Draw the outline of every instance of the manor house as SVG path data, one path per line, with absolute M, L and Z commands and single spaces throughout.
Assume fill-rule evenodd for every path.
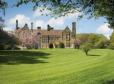
M 29 47 L 40 48 L 49 48 L 50 43 L 51 44 L 55 47 L 61 43 L 63 43 L 66 48 L 71 48 L 71 47 L 73 48 L 74 47 L 74 43 L 76 34 L 76 22 L 72 22 L 72 28 L 71 28 L 73 30 L 70 30 L 70 28 L 68 26 L 64 29 L 62 30 L 56 30 L 52 27 L 49 25 L 47 25 L 47 29 L 42 29 L 41 27 L 33 28 L 33 23 L 31 23 L 31 28 L 28 27 L 28 24 L 25 24 L 24 27 L 20 28 L 19 26 L 18 28 L 18 20 L 16 20 L 16 25 L 15 36 L 20 40 L 20 44 L 21 46 L 29 48 Z

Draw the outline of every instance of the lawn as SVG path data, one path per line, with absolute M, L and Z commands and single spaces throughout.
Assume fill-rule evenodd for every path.
M 93 50 L 88 53 L 91 55 L 87 56 L 81 50 L 69 49 L 40 49 L 42 50 L 37 50 L 19 51 L 0 51 L 0 84 L 114 84 L 114 52 L 113 50 L 103 49 L 99 49 Z

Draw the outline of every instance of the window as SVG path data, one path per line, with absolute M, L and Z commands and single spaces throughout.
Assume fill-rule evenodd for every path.
M 42 43 L 48 43 L 48 37 L 46 36 L 42 36 Z
M 70 34 L 66 34 L 66 40 L 68 40 L 69 42 L 70 38 Z

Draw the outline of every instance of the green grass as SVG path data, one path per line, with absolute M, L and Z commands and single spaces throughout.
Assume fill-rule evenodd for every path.
M 114 50 L 102 49 L 93 50 L 89 52 L 90 56 L 86 56 L 81 50 L 69 49 L 42 49 L 40 50 L 19 51 L 0 51 L 0 84 L 114 84 Z

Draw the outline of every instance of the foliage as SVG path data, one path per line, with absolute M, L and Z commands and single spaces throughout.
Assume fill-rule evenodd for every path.
M 6 32 L 0 29 L 0 50 L 3 49 L 7 50 L 8 49 L 13 49 L 17 47 L 15 46 L 19 44 L 19 40 L 13 35 Z
M 98 35 L 94 34 L 90 34 L 88 38 L 88 42 L 92 43 L 94 46 L 97 41 L 98 43 L 99 38 Z
M 81 43 L 82 44 L 88 41 L 89 34 L 77 34 L 77 39 L 79 39 Z
M 2 9 L 3 11 L 4 16 L 5 14 L 5 9 L 7 8 L 8 4 L 5 0 L 0 0 L 0 14 Z
M 34 47 L 29 44 L 27 44 L 26 47 L 28 49 L 32 49 Z
M 86 55 L 90 55 L 88 53 L 92 48 L 93 47 L 92 43 L 86 42 L 88 43 L 85 43 L 82 47 L 83 52 L 84 51 Z
M 53 44 L 51 43 L 50 42 L 49 47 L 50 49 L 54 48 Z
M 114 42 L 112 43 L 110 43 L 109 48 L 114 50 Z
M 114 32 L 113 32 L 110 38 L 110 42 L 109 47 L 110 49 L 114 49 Z
M 95 44 L 95 48 L 99 48 L 102 49 L 110 47 L 109 46 L 109 41 L 107 40 L 100 40 Z
M 110 42 L 114 42 L 114 31 L 110 37 Z
M 101 17 L 101 16 L 105 17 L 110 25 L 110 28 L 114 28 L 114 16 L 113 18 L 114 12 L 114 0 L 19 0 L 17 4 L 16 5 L 17 7 L 23 4 L 26 4 L 31 2 L 34 3 L 33 9 L 34 8 L 35 10 L 35 8 L 43 6 L 43 8 L 46 8 L 52 11 L 53 14 L 59 16 L 64 16 L 78 11 L 79 12 L 84 12 L 82 13 L 87 14 L 91 17 Z M 81 15 L 80 17 L 82 17 Z
M 88 38 L 88 42 L 91 42 L 94 48 L 106 48 L 104 47 L 108 44 L 105 45 L 105 44 L 107 40 L 107 39 L 104 35 L 100 34 L 90 34 Z
M 65 47 L 64 43 L 60 42 L 59 44 L 59 48 L 65 48 Z
M 92 43 L 94 49 L 95 48 L 106 48 L 107 47 L 109 43 L 107 38 L 103 35 L 101 34 L 96 34 L 93 33 L 89 34 L 83 34 L 77 35 L 77 38 L 80 40 L 80 44 L 83 45 L 87 42 Z
M 55 48 L 59 48 L 59 45 L 58 44 L 54 44 L 55 46 Z

